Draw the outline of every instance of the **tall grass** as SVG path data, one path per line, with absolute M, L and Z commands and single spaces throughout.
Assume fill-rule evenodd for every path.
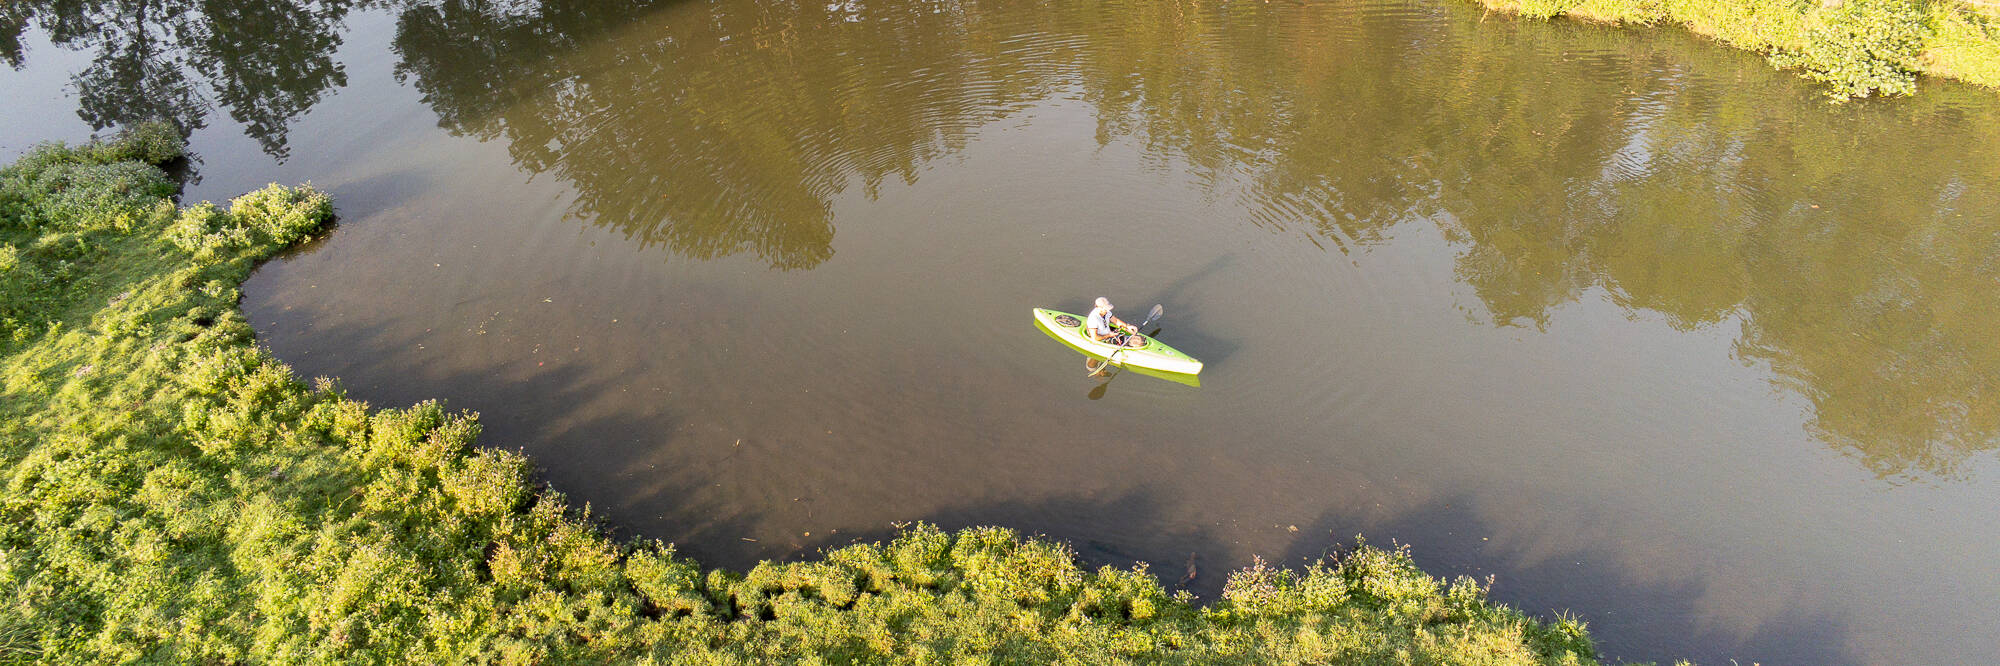
M 1580 621 L 1541 622 L 1491 601 L 1478 582 L 1437 580 L 1418 569 L 1405 551 L 1368 547 L 1300 571 L 1257 566 L 1234 574 L 1221 600 L 1203 607 L 1167 592 L 1144 568 L 1084 570 L 1065 546 L 991 527 L 950 533 L 918 524 L 888 542 L 848 546 L 809 562 L 761 564 L 746 573 L 704 569 L 663 543 L 612 543 L 558 492 L 533 485 L 529 460 L 504 450 L 476 447 L 478 420 L 432 402 L 381 410 L 347 397 L 332 380 L 308 386 L 257 346 L 237 306 L 237 287 L 256 262 L 320 229 L 332 215 L 328 197 L 310 187 L 269 186 L 228 203 L 179 207 L 166 197 L 176 189 L 156 165 L 179 157 L 179 143 L 150 126 L 119 139 L 77 147 L 44 145 L 0 172 L 0 305 L 8 317 L 0 364 L 0 661 L 63 663 L 800 663 L 1594 663 L 1593 645 Z
M 1540 19 L 1562 16 L 1592 21 L 1640 24 L 1675 23 L 1733 46 L 1765 54 L 1772 63 L 1825 84 L 1829 95 L 1838 99 L 1913 93 L 1920 73 L 2000 88 L 2000 4 L 1981 0 L 1475 0 L 1487 8 Z

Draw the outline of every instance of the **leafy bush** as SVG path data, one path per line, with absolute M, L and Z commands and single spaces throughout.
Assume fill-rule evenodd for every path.
M 59 144 L 48 144 L 36 148 L 26 159 L 38 159 L 33 169 L 12 169 L 0 174 L 0 187 L 9 191 L 5 214 L 10 225 L 25 230 L 83 230 L 108 228 L 123 231 L 130 229 L 150 212 L 158 210 L 156 205 L 178 188 L 159 168 L 136 162 L 98 163 L 67 158 L 85 156 L 85 151 L 68 148 Z
M 204 261 L 258 247 L 287 245 L 322 225 L 332 212 L 330 198 L 307 185 L 296 188 L 285 188 L 274 183 L 265 188 L 233 199 L 227 213 L 205 201 L 182 210 L 177 220 L 166 232 L 167 239 L 181 249 Z
M 90 154 L 93 161 L 104 163 L 132 161 L 155 165 L 163 165 L 183 156 L 185 147 L 183 132 L 176 126 L 165 120 L 155 120 L 137 124 L 128 128 L 111 141 L 93 144 Z
M 1914 92 L 1919 56 L 1931 32 L 1927 13 L 1915 0 L 1848 0 L 1810 14 L 1802 48 L 1780 51 L 1769 56 L 1779 66 L 1800 68 L 1810 78 L 1829 84 L 1834 97 L 1865 97 L 1875 94 L 1908 94 Z
M 69 230 L 107 228 L 127 231 L 145 214 L 172 210 L 169 202 L 164 210 L 157 205 L 179 189 L 157 166 L 182 156 L 182 144 L 177 130 L 167 123 L 155 122 L 138 125 L 113 139 L 72 148 L 59 142 L 39 145 L 0 172 L 0 232 L 9 228 L 31 232 L 51 227 Z
M 332 208 L 330 198 L 307 185 L 295 188 L 288 188 L 273 183 L 264 188 L 236 198 L 231 203 L 231 212 L 244 225 L 263 235 L 263 241 L 279 248 L 299 240 L 332 218 Z

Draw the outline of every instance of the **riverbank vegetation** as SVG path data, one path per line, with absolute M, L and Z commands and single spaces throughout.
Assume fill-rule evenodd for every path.
M 333 380 L 305 384 L 252 342 L 252 330 L 236 308 L 237 286 L 257 262 L 325 227 L 333 212 L 328 196 L 309 187 L 267 187 L 223 205 L 176 205 L 174 180 L 157 166 L 180 157 L 174 129 L 149 125 L 111 142 L 37 148 L 0 173 L 0 295 L 7 331 L 0 346 L 0 660 L 60 663 L 203 662 L 543 663 L 547 662 L 766 663 L 771 662 L 1140 663 L 1177 662 L 1594 663 L 1594 651 L 1582 623 L 1564 616 L 1544 623 L 1491 601 L 1473 580 L 1441 581 L 1418 570 L 1404 550 L 1360 546 L 1342 558 L 1296 571 L 1258 566 L 1234 573 L 1221 598 L 1199 607 L 1140 568 L 1084 570 L 1065 546 L 990 527 L 949 532 L 916 524 L 890 542 L 847 545 L 814 561 L 761 564 L 745 574 L 703 569 L 660 542 L 612 543 L 558 492 L 533 485 L 530 462 L 514 452 L 474 446 L 478 420 L 433 403 L 379 410 L 347 397 Z
M 1957 79 L 1989 87 L 2000 87 L 2000 3 L 1984 0 L 1793 0 L 1785 3 L 1762 0 L 1476 0 L 1485 7 L 1535 18 L 1567 17 L 1590 21 L 1630 24 L 1674 23 L 1733 46 L 1765 54 L 1773 64 L 1828 84 L 1829 94 L 1838 98 L 1913 94 L 1919 73 Z

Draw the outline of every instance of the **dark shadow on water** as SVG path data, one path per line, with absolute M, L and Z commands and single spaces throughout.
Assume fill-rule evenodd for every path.
M 1149 302 L 1168 304 L 1186 302 L 1185 293 L 1189 287 L 1234 264 L 1236 256 L 1234 253 L 1216 257 L 1194 271 L 1176 280 L 1149 298 Z
M 1206 327 L 1202 315 L 1190 313 L 1164 326 L 1161 336 L 1177 349 L 1203 362 L 1204 370 L 1225 363 L 1241 346 L 1237 338 L 1226 338 L 1215 335 L 1212 331 L 1227 330 L 1227 327 Z
M 338 208 L 372 214 L 391 209 L 434 193 L 435 182 L 426 172 L 416 169 L 400 169 L 370 176 L 331 187 L 329 191 Z
M 1225 328 L 1204 328 L 1202 312 L 1185 309 L 1176 311 L 1171 304 L 1188 302 L 1184 294 L 1189 288 L 1234 264 L 1235 254 L 1221 255 L 1175 281 L 1150 298 L 1147 302 L 1169 304 L 1169 311 L 1157 325 L 1162 327 L 1162 334 L 1172 346 L 1202 361 L 1207 366 L 1217 365 L 1227 360 L 1240 347 L 1240 343 L 1213 335 L 1209 332 Z
M 590 508 L 593 519 L 615 539 L 653 538 L 676 543 L 680 551 L 710 566 L 737 553 L 728 547 L 759 524 L 761 511 L 740 506 L 722 507 L 696 499 L 688 476 L 699 470 L 662 470 L 659 474 L 680 477 L 668 483 L 634 473 L 631 441 L 642 436 L 650 449 L 674 446 L 673 430 L 660 425 L 680 421 L 673 413 L 638 416 L 620 412 L 578 421 L 570 408 L 617 389 L 617 377 L 591 377 L 592 364 L 581 359 L 538 366 L 524 361 L 491 368 L 451 370 L 425 363 L 413 364 L 398 376 L 400 380 L 361 384 L 341 382 L 351 398 L 367 402 L 373 408 L 405 408 L 423 400 L 438 399 L 448 410 L 476 412 L 481 428 L 478 446 L 519 451 L 530 457 L 538 482 L 565 495 L 573 509 Z M 422 343 L 421 339 L 391 333 L 408 327 L 313 324 L 315 331 L 304 337 L 355 358 L 386 358 Z M 343 361 L 283 349 L 274 351 L 306 382 L 315 376 L 358 376 L 363 373 L 342 373 Z M 673 514 L 650 515 L 655 507 L 673 507 Z M 259 344 L 270 349 L 270 342 L 260 338 Z M 406 380 L 420 374 L 421 381 Z
M 271 261 L 276 261 L 314 254 L 324 247 L 337 231 L 345 219 L 364 220 L 396 207 L 407 201 L 419 198 L 432 186 L 431 180 L 420 172 L 413 170 L 393 171 L 332 187 L 325 191 L 335 203 L 335 214 L 312 236 L 284 248 L 274 255 Z

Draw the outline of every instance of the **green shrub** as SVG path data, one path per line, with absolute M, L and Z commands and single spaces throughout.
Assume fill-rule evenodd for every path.
M 637 547 L 625 564 L 625 576 L 654 610 L 672 615 L 708 614 L 713 606 L 702 592 L 701 570 L 696 564 L 676 558 L 672 546 L 654 543 Z
M 287 245 L 301 239 L 332 218 L 332 205 L 329 197 L 307 185 L 289 188 L 273 183 L 262 189 L 243 195 L 231 201 L 231 214 L 243 224 L 261 234 L 266 241 L 277 246 Z
M 521 509 L 526 499 L 528 464 L 526 459 L 517 454 L 503 451 L 481 450 L 469 456 L 447 461 L 441 483 L 444 491 L 452 500 L 457 510 L 472 516 L 503 516 Z
M 110 141 L 93 143 L 89 150 L 93 161 L 104 163 L 131 161 L 154 165 L 163 165 L 183 156 L 185 147 L 184 138 L 180 129 L 168 121 L 156 120 L 132 125 Z
M 180 135 L 171 125 L 157 122 L 137 125 L 114 138 L 73 148 L 58 142 L 39 145 L 0 171 L 0 231 L 38 231 L 46 228 L 67 230 L 112 228 L 127 232 L 144 215 L 159 210 L 156 205 L 176 192 L 179 187 L 155 166 L 179 157 L 183 153 Z
M 98 163 L 66 159 L 80 152 L 57 144 L 37 147 L 30 157 L 53 157 L 44 160 L 34 169 L 11 170 L 0 174 L 0 186 L 10 191 L 8 221 L 13 227 L 31 231 L 109 229 L 127 231 L 150 213 L 160 209 L 155 206 L 178 188 L 159 168 L 136 162 Z
M 235 198 L 226 212 L 207 201 L 185 208 L 165 234 L 168 240 L 200 261 L 210 261 L 252 249 L 282 247 L 304 237 L 324 224 L 332 215 L 331 198 L 307 185 L 291 189 L 273 183 L 266 188 Z
M 1809 14 L 1803 46 L 1795 50 L 1782 50 L 1769 56 L 1779 66 L 1801 68 L 1807 77 L 1829 84 L 1829 94 L 1836 97 L 1865 97 L 1875 94 L 1908 94 L 1914 92 L 1917 67 L 1924 44 L 1931 36 L 1928 13 L 1914 0 L 1850 0 Z
M 237 224 L 229 214 L 210 202 L 205 201 L 181 210 L 177 219 L 166 235 L 167 239 L 176 246 L 202 259 L 211 259 L 219 254 L 250 247 L 254 241 L 247 227 Z

